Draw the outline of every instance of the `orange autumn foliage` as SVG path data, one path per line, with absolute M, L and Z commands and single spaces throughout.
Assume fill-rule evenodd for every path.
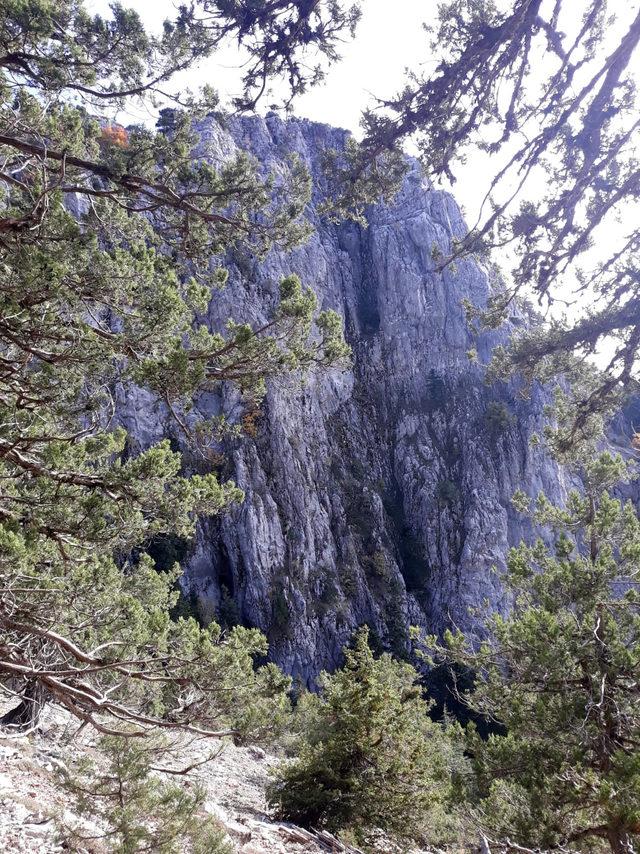
M 241 416 L 241 423 L 242 431 L 251 438 L 256 438 L 258 431 L 258 421 L 261 414 L 260 409 L 256 407 L 250 409 Z
M 125 128 L 119 125 L 108 125 L 102 128 L 101 136 L 102 141 L 120 148 L 126 148 L 129 143 L 128 134 Z

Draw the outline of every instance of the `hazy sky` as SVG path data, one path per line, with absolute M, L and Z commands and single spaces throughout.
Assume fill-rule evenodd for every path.
M 373 102 L 374 96 L 388 97 L 402 88 L 407 68 L 428 70 L 435 63 L 429 47 L 430 35 L 421 27 L 424 22 L 432 22 L 437 9 L 436 0 L 367 0 L 363 4 L 363 15 L 353 41 L 346 41 L 342 49 L 343 59 L 328 70 L 326 81 L 295 101 L 293 108 L 295 115 L 349 129 L 358 134 L 361 111 Z M 243 58 L 236 45 L 232 45 L 177 78 L 176 86 L 196 89 L 207 82 L 225 98 L 238 93 Z M 491 177 L 499 165 L 494 154 L 491 164 L 486 162 L 488 154 L 472 151 L 464 167 L 458 166 L 456 183 L 453 189 L 456 199 L 465 212 L 470 226 L 474 223 Z M 172 0 L 123 0 L 124 4 L 139 13 L 148 29 L 158 31 L 164 19 L 174 17 L 176 2 Z M 602 225 L 599 236 L 607 245 L 618 240 L 626 231 L 625 223 L 612 221 Z M 623 19 L 634 13 L 639 0 L 616 0 L 611 5 Z M 109 0 L 84 0 L 90 12 L 109 14 Z M 156 117 L 147 111 L 118 117 L 124 123 L 135 121 L 154 121 Z M 510 267 L 509 252 L 502 251 L 502 266 Z M 266 112 L 271 99 L 265 98 L 259 110 Z M 537 191 L 542 191 L 545 179 L 542 175 Z M 607 37 L 599 49 L 608 51 Z M 572 285 L 569 277 L 566 283 L 567 295 Z M 618 34 L 612 26 L 611 37 L 615 39 Z M 571 20 L 565 20 L 564 27 L 571 26 Z M 498 156 L 498 161 L 505 156 L 504 152 Z M 529 187 L 529 194 L 537 189 Z
M 293 110 L 295 115 L 358 132 L 361 112 L 376 97 L 388 97 L 402 89 L 406 68 L 419 69 L 433 62 L 429 46 L 430 35 L 423 30 L 422 23 L 433 20 L 437 5 L 433 0 L 366 0 L 354 40 L 344 42 L 341 61 L 329 68 L 325 82 L 294 101 Z M 177 78 L 179 85 L 196 89 L 204 83 L 211 84 L 222 96 L 237 93 L 243 58 L 235 45 L 220 52 L 191 71 Z M 476 213 L 487 186 L 487 172 L 475 156 L 454 188 L 457 201 L 470 216 Z M 124 5 L 136 10 L 150 30 L 159 30 L 164 19 L 174 17 L 176 4 L 171 0 L 124 0 Z M 108 14 L 110 0 L 86 0 L 86 7 L 93 13 Z M 148 114 L 132 114 L 120 119 L 142 121 L 153 118 Z M 265 98 L 258 110 L 264 112 L 268 109 L 269 99 Z M 389 14 L 391 4 L 394 14 Z
M 361 109 L 371 100 L 371 95 L 388 96 L 401 88 L 405 66 L 415 67 L 427 58 L 429 37 L 421 28 L 422 23 L 435 8 L 435 3 L 418 0 L 367 0 L 355 40 L 344 43 L 343 60 L 330 69 L 325 84 L 315 88 L 295 102 L 294 110 L 296 115 L 357 131 Z M 195 87 L 208 82 L 222 94 L 237 89 L 238 67 L 243 59 L 236 48 L 231 48 L 201 64 L 197 70 L 186 76 L 187 83 Z M 170 0 L 124 0 L 124 5 L 138 11 L 149 30 L 159 28 L 166 17 L 173 17 L 175 4 Z M 86 5 L 91 12 L 108 13 L 108 0 L 87 0 Z M 393 15 L 389 14 L 390 2 L 393 6 Z

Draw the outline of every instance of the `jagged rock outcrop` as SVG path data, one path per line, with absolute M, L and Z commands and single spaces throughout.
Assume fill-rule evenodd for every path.
M 382 645 L 405 650 L 411 623 L 438 632 L 451 623 L 473 630 L 479 618 L 468 610 L 488 602 L 493 609 L 506 607 L 494 566 L 502 567 L 507 546 L 532 533 L 510 507 L 509 498 L 518 486 L 560 499 L 566 486 L 564 473 L 528 440 L 541 426 L 544 392 L 535 389 L 530 401 L 517 398 L 512 387 L 485 387 L 482 368 L 498 335 L 472 342 L 460 302 L 464 297 L 481 306 L 491 290 L 483 267 L 467 259 L 441 274 L 434 271 L 433 246 L 447 252 L 452 239 L 465 233 L 461 212 L 450 194 L 429 189 L 415 164 L 394 204 L 369 209 L 366 229 L 348 221 L 334 226 L 315 212 L 325 185 L 319 160 L 324 147 L 342 147 L 347 133 L 310 122 L 269 117 L 231 120 L 224 131 L 212 118 L 202 125 L 202 154 L 216 160 L 229 155 L 237 145 L 252 151 L 265 167 L 279 169 L 291 152 L 299 153 L 314 175 L 314 204 L 308 214 L 317 230 L 306 244 L 288 255 L 274 252 L 261 262 L 236 252 L 229 260 L 230 278 L 227 287 L 212 298 L 207 322 L 220 329 L 229 316 L 260 321 L 275 301 L 280 277 L 293 271 L 316 290 L 323 308 L 334 308 L 343 315 L 347 337 L 354 351 L 353 371 L 312 374 L 303 385 L 292 379 L 272 384 L 256 421 L 256 435 L 227 441 L 224 475 L 233 477 L 247 494 L 244 503 L 218 519 L 201 521 L 196 542 L 185 557 L 185 587 L 204 615 L 230 617 L 262 629 L 268 635 L 272 659 L 306 682 L 340 662 L 340 649 L 357 625 L 367 622 Z M 120 418 L 140 445 L 151 443 L 170 427 L 140 391 L 121 391 Z M 207 396 L 197 404 L 210 413 L 238 414 L 239 400 L 231 389 Z M 480 365 L 468 361 L 467 350 L 477 344 Z

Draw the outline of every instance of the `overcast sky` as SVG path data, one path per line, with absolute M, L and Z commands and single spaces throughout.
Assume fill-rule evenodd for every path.
M 402 86 L 405 66 L 415 67 L 427 57 L 429 38 L 420 25 L 428 16 L 424 8 L 435 10 L 435 3 L 418 0 L 366 0 L 355 40 L 344 43 L 343 60 L 330 69 L 325 84 L 315 88 L 295 102 L 296 115 L 357 131 L 361 111 L 371 100 L 372 93 L 379 96 L 391 95 Z M 236 90 L 242 58 L 236 48 L 229 48 L 202 64 L 185 78 L 194 88 L 208 82 L 223 95 Z M 170 0 L 123 0 L 124 5 L 137 11 L 148 28 L 158 30 L 164 19 L 173 17 L 176 5 Z M 86 0 L 86 7 L 93 12 L 108 14 L 109 0 Z M 389 14 L 390 2 L 393 6 L 393 15 Z
M 430 35 L 423 30 L 423 22 L 432 23 L 437 9 L 436 0 L 366 0 L 355 39 L 343 45 L 341 61 L 329 69 L 324 83 L 296 100 L 293 107 L 295 115 L 349 129 L 357 135 L 362 110 L 373 102 L 374 96 L 387 97 L 398 92 L 403 86 L 406 68 L 428 71 L 434 60 L 429 47 Z M 243 58 L 236 45 L 231 45 L 179 77 L 176 85 L 181 89 L 186 86 L 196 90 L 205 83 L 212 85 L 225 100 L 238 93 Z M 466 164 L 458 169 L 454 193 L 470 224 L 474 223 L 491 177 L 496 171 L 496 158 L 489 164 L 485 162 L 488 154 L 477 152 L 470 155 Z M 124 5 L 137 11 L 148 29 L 158 31 L 164 19 L 174 17 L 177 3 L 172 0 L 123 0 Z M 611 222 L 603 225 L 599 237 L 607 243 L 618 240 L 626 230 L 624 222 Z M 90 12 L 109 15 L 109 0 L 84 0 Z M 616 10 L 623 19 L 634 11 L 638 0 L 616 0 Z M 149 112 L 118 117 L 120 121 L 155 121 L 155 116 Z M 503 251 L 502 266 L 510 267 L 508 254 Z M 266 98 L 259 109 L 264 113 L 272 99 Z M 570 279 L 566 283 L 568 295 L 571 289 Z M 601 49 L 608 49 L 606 36 Z M 543 180 L 537 190 L 543 190 Z M 568 19 L 563 26 L 570 26 Z M 611 36 L 616 37 L 614 27 Z
M 431 0 L 367 0 L 363 5 L 363 14 L 353 41 L 346 41 L 342 50 L 342 60 L 329 69 L 324 83 L 296 100 L 293 106 L 295 115 L 351 130 L 357 136 L 362 110 L 373 102 L 374 97 L 388 97 L 398 92 L 404 83 L 406 69 L 426 68 L 434 61 L 429 50 L 430 35 L 423 30 L 423 22 L 433 22 L 437 4 Z M 178 78 L 179 85 L 196 89 L 205 83 L 211 84 L 224 98 L 238 92 L 243 58 L 235 45 L 230 46 Z M 475 158 L 461 175 L 454 191 L 458 202 L 469 215 L 475 214 L 487 188 L 486 178 L 488 173 Z M 140 15 L 148 29 L 158 31 L 164 19 L 174 17 L 176 3 L 171 0 L 123 0 L 125 6 L 135 9 Z M 88 11 L 108 15 L 109 0 L 85 0 Z M 133 114 L 120 120 L 148 121 L 153 118 L 150 114 Z M 259 111 L 268 111 L 269 98 L 260 106 Z

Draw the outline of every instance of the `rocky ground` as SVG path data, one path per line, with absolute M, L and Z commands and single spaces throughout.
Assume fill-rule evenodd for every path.
M 0 851 L 52 854 L 66 850 L 57 832 L 57 817 L 73 824 L 74 818 L 67 798 L 56 782 L 56 766 L 69 764 L 83 754 L 91 754 L 95 744 L 95 733 L 87 730 L 77 733 L 78 724 L 59 710 L 46 709 L 38 731 L 25 737 L 14 737 L 0 731 Z M 190 781 L 197 779 L 206 785 L 208 795 L 205 810 L 216 817 L 226 832 L 235 851 L 244 854 L 272 854 L 336 852 L 355 852 L 328 834 L 312 834 L 305 830 L 271 820 L 267 812 L 265 792 L 269 769 L 277 760 L 257 747 L 239 747 L 225 742 L 216 758 L 191 772 Z M 180 756 L 180 764 L 189 765 L 205 750 L 201 743 L 191 743 Z M 101 842 L 95 842 L 83 850 L 90 854 L 101 854 L 106 850 Z M 189 779 L 184 777 L 184 785 L 190 785 Z M 183 779 L 173 776 L 172 782 Z

